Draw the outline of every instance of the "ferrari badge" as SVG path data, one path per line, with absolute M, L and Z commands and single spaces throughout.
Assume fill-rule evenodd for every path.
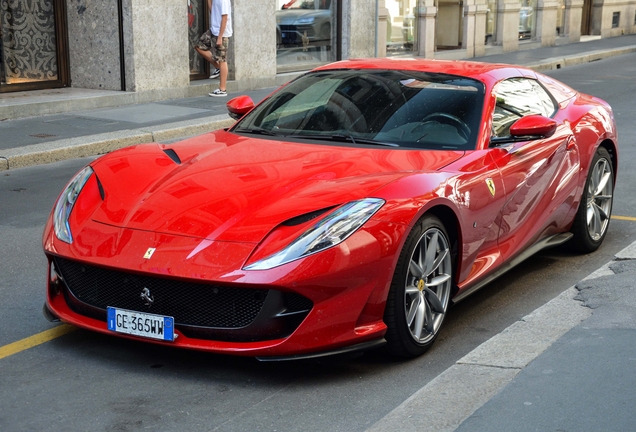
M 148 249 L 145 254 L 143 258 L 146 259 L 150 259 L 154 253 L 156 249 L 157 248 L 148 248 Z
M 494 197 L 496 192 L 495 184 L 492 178 L 487 178 L 485 181 L 492 196 Z

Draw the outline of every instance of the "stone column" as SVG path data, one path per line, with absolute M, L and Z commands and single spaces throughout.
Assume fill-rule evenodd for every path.
M 466 58 L 471 58 L 475 56 L 475 46 L 476 16 L 477 7 L 474 0 L 464 0 L 463 17 L 462 47 L 466 52 Z
M 377 42 L 377 46 L 376 48 L 378 57 L 386 57 L 387 53 L 386 49 L 387 43 L 387 34 L 388 26 L 392 25 L 388 20 L 388 10 L 386 6 L 385 0 L 379 0 L 378 11 Z
M 375 25 L 369 23 L 375 23 L 376 15 L 376 6 L 375 1 L 363 0 L 343 0 L 342 4 L 343 10 L 342 36 L 343 40 L 342 55 L 343 59 L 369 57 L 373 57 L 375 53 Z
M 485 55 L 485 48 L 486 26 L 487 12 L 488 6 L 485 0 L 477 0 L 475 18 L 475 41 L 474 56 L 477 57 Z
M 557 12 L 559 6 L 557 0 L 538 0 L 537 9 L 537 13 L 536 32 L 537 38 L 540 38 L 541 46 L 554 46 L 556 42 Z
M 504 52 L 514 51 L 518 50 L 519 20 L 520 4 L 519 0 L 498 0 L 497 4 L 498 10 L 497 16 L 496 43 L 502 46 Z
M 437 12 L 434 0 L 419 0 L 418 5 L 415 11 L 414 15 L 417 21 L 418 46 L 417 55 L 427 58 L 434 58 L 436 45 L 435 34 L 435 28 Z
M 124 0 L 124 45 L 126 72 L 126 90 L 138 92 L 159 91 L 164 92 L 168 89 L 183 88 L 189 86 L 189 66 L 187 17 L 184 4 L 170 0 Z
M 486 0 L 465 0 L 464 7 L 463 33 L 462 48 L 466 50 L 466 58 L 470 58 L 485 55 L 485 49 L 486 22 L 487 6 Z
M 276 31 L 275 2 L 259 0 L 232 0 L 233 35 L 230 41 L 228 63 L 230 80 L 235 80 L 238 86 L 237 91 L 243 91 L 249 89 L 274 86 L 276 74 Z
M 584 1 L 582 0 L 565 0 L 564 34 L 568 37 L 568 42 L 579 42 L 581 38 L 581 30 L 582 12 Z

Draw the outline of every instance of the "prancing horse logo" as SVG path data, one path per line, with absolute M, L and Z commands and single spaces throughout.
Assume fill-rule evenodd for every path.
M 151 306 L 154 302 L 154 298 L 152 297 L 148 288 L 144 287 L 140 295 L 141 299 L 144 300 L 144 304 L 147 306 Z
M 494 197 L 496 192 L 495 184 L 492 178 L 488 178 L 485 180 L 488 188 L 492 196 Z

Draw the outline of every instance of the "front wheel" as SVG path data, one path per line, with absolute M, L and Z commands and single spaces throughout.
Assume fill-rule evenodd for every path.
M 391 354 L 403 357 L 415 357 L 424 353 L 432 344 L 439 333 L 449 305 L 453 272 L 449 238 L 444 226 L 438 218 L 432 215 L 425 215 L 416 225 L 409 235 L 402 250 L 396 267 L 387 301 L 384 318 L 388 328 L 386 336 L 388 349 Z
M 583 253 L 593 252 L 601 245 L 606 235 L 611 215 L 613 201 L 614 175 L 613 167 L 610 155 L 605 148 L 600 147 L 596 152 L 591 164 L 577 213 L 571 231 L 574 235 L 571 244 L 574 249 Z

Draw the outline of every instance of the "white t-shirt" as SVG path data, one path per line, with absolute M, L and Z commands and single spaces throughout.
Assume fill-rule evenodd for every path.
M 227 22 L 224 34 L 221 36 L 226 37 L 231 37 L 233 33 L 232 27 L 231 10 L 231 5 L 230 0 L 213 0 L 212 4 L 211 19 L 210 18 L 211 26 L 211 31 L 214 36 L 219 36 L 220 29 L 221 23 L 222 15 L 227 15 Z

